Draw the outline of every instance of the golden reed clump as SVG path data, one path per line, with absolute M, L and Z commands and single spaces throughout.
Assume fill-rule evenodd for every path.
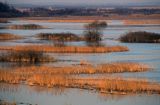
M 48 45 L 27 45 L 23 46 L 0 46 L 0 50 L 7 50 L 22 51 L 33 50 L 39 52 L 44 52 L 59 53 L 100 53 L 115 52 L 122 52 L 130 50 L 127 47 L 123 46 L 109 46 L 103 47 L 105 46 L 97 47 L 81 46 L 67 46 L 59 47 Z
M 7 40 L 22 39 L 21 38 L 23 37 L 19 36 L 13 34 L 5 33 L 0 33 L 0 41 L 4 40 L 2 41 Z
M 45 54 L 42 52 L 37 52 L 33 50 L 28 50 L 26 51 L 10 51 L 3 53 L 0 54 L 0 61 L 3 62 L 18 62 L 25 63 L 23 62 L 27 63 L 31 63 L 44 62 L 51 62 L 56 61 L 53 57 L 49 57 L 51 56 Z
M 63 74 L 45 74 L 37 72 L 31 73 L 19 73 L 15 71 L 5 71 L 1 70 L 0 73 L 0 82 L 13 83 L 20 83 L 24 82 L 29 85 L 34 85 L 50 87 L 58 87 L 75 88 L 79 88 L 89 90 L 93 90 L 97 91 L 101 93 L 122 94 L 133 93 L 145 93 L 156 94 L 160 94 L 160 84 L 156 83 L 152 83 L 147 81 L 141 80 L 128 80 L 117 78 L 86 78 L 80 77 L 82 78 L 78 78 L 75 76 L 67 75 L 67 76 Z
M 138 68 L 141 71 L 146 71 L 141 69 L 144 68 L 138 64 L 134 63 L 110 63 L 112 64 L 99 65 L 96 67 L 85 65 L 81 66 L 79 65 L 68 67 L 48 67 L 44 66 L 36 67 L 35 66 L 29 67 L 17 68 L 14 70 L 0 70 L 0 82 L 3 82 L 16 84 L 25 83 L 28 85 L 34 85 L 50 87 L 57 87 L 74 88 L 78 88 L 97 91 L 101 93 L 121 94 L 134 93 L 145 93 L 156 94 L 160 94 L 160 84 L 156 83 L 152 83 L 145 80 L 138 80 L 134 79 L 130 80 L 121 78 L 95 78 L 89 77 L 91 78 L 83 77 L 78 77 L 75 75 L 69 75 L 72 74 L 80 74 L 84 73 L 88 74 L 99 73 L 103 73 L 124 72 L 128 72 L 127 70 L 131 70 L 130 72 L 137 72 Z M 122 64 L 122 67 L 119 65 Z M 132 67 L 127 67 L 127 66 L 131 66 Z M 118 70 L 116 72 L 115 68 L 116 69 Z M 143 67 L 146 68 L 146 67 L 147 66 Z
M 106 73 L 113 73 L 130 72 L 142 72 L 150 70 L 151 68 L 147 65 L 137 63 L 129 62 L 131 63 L 127 62 L 114 62 L 116 63 L 111 63 L 96 65 L 98 66 L 88 65 L 77 65 L 61 67 L 56 67 L 42 66 L 38 66 L 24 67 L 20 67 L 15 69 L 15 71 L 21 73 L 21 72 L 24 73 L 32 73 L 36 72 L 44 74 L 89 74 Z

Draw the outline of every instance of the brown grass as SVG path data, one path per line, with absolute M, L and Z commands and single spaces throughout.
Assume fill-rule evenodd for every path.
M 8 20 L 3 18 L 0 18 L 0 23 L 8 23 Z
M 37 29 L 41 29 L 45 28 L 39 25 L 33 24 L 25 24 L 23 25 L 12 25 L 7 28 L 12 29 L 23 29 L 28 30 Z
M 40 33 L 36 36 L 39 38 L 43 40 L 48 40 L 61 41 L 81 41 L 85 39 L 82 37 L 80 37 L 75 34 L 67 32 L 68 33 Z
M 123 46 L 105 46 L 107 47 L 101 46 L 98 47 L 94 46 L 96 47 L 82 46 L 66 46 L 60 47 L 48 45 L 27 45 L 25 46 L 0 46 L 0 50 L 9 50 L 20 51 L 24 51 L 31 50 L 39 52 L 43 52 L 58 53 L 100 53 L 115 52 L 122 52 L 130 50 L 127 47 Z
M 98 66 L 97 71 L 101 71 L 101 73 L 111 73 L 126 72 L 142 72 L 146 71 L 150 69 L 149 66 L 142 64 L 137 63 L 133 63 L 129 62 L 131 63 L 125 62 L 116 62 L 118 63 L 114 63 L 102 64 Z
M 122 63 L 118 62 L 120 63 L 115 63 L 101 64 L 96 66 L 88 65 L 78 65 L 62 67 L 56 67 L 40 66 L 23 67 L 16 68 L 16 72 L 23 73 L 23 72 L 27 73 L 31 73 L 29 74 L 36 72 L 44 74 L 89 74 L 106 73 L 114 73 L 131 72 L 142 72 L 150 70 L 150 68 L 146 65 L 141 64 L 137 63 L 133 63 L 121 62 Z
M 80 23 L 90 23 L 96 20 L 107 21 L 107 23 L 109 23 L 111 19 L 112 20 L 127 20 L 131 19 L 129 20 L 133 19 L 131 20 L 141 19 L 142 21 L 149 20 L 155 20 L 153 19 L 158 20 L 160 18 L 160 14 L 153 14 L 149 15 L 139 14 L 125 15 L 111 14 L 107 17 L 101 16 L 67 16 L 51 17 L 30 17 L 20 18 L 18 19 L 32 22 L 68 22 L 66 23 L 70 22 L 77 23 L 75 22 Z
M 32 50 L 28 50 L 26 51 L 10 51 L 3 53 L 0 54 L 0 61 L 3 62 L 22 62 L 20 63 L 25 62 L 35 63 L 40 62 L 51 62 L 56 60 L 54 58 L 44 54 L 43 52 L 36 52 Z
M 72 83 L 73 88 L 78 88 L 94 90 L 94 88 L 97 92 L 98 91 L 102 93 L 108 93 L 115 94 L 120 93 L 118 94 L 135 93 L 158 93 L 159 95 L 160 91 L 160 85 L 158 84 L 151 83 L 147 81 L 141 80 L 137 80 L 135 79 L 131 80 L 127 80 L 120 78 L 110 78 L 106 79 L 108 78 L 101 79 L 85 78 L 81 78 L 79 79 L 74 79 L 70 80 L 74 83 Z
M 126 25 L 145 25 L 149 24 L 160 25 L 160 20 L 158 19 L 144 19 L 146 20 L 140 19 L 141 20 L 136 19 L 138 20 L 123 20 L 123 23 Z
M 9 102 L 3 101 L 0 100 L 0 105 L 18 105 L 14 102 L 11 102 L 13 103 Z
M 8 40 L 21 39 L 22 37 L 15 35 L 7 33 L 0 33 L 0 41 L 3 40 Z
M 160 94 L 160 84 L 154 83 L 149 82 L 144 80 L 137 80 L 131 79 L 133 80 L 128 80 L 117 78 L 99 78 L 101 79 L 95 78 L 79 78 L 70 76 L 53 74 L 44 74 L 36 72 L 31 74 L 26 73 L 22 73 L 24 74 L 14 71 L 6 71 L 0 70 L 0 82 L 15 83 L 19 83 L 24 82 L 29 85 L 34 85 L 50 87 L 60 87 L 75 88 L 79 88 L 89 90 L 93 90 L 97 91 L 101 93 L 122 94 L 133 93 L 145 93 L 156 94 Z

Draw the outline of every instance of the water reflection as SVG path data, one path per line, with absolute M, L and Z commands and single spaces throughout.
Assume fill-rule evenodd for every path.
M 2 100 L 6 100 L 12 102 L 16 102 L 20 103 L 20 102 L 33 104 L 44 105 L 54 105 L 52 104 L 59 105 L 64 105 L 68 104 L 75 105 L 116 105 L 136 105 L 159 105 L 160 103 L 160 96 L 158 95 L 145 95 L 147 94 L 135 95 L 131 94 L 125 95 L 117 95 L 105 94 L 101 94 L 91 91 L 75 89 L 55 88 L 49 88 L 33 86 L 19 85 L 14 85 L 10 84 L 0 83 L 0 99 Z

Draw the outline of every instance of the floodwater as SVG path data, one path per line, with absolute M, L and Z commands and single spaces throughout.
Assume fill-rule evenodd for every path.
M 156 44 L 132 43 L 122 43 L 116 40 L 122 35 L 127 32 L 134 31 L 146 31 L 151 32 L 160 33 L 160 25 L 144 25 L 126 26 L 119 20 L 114 20 L 109 23 L 108 27 L 104 30 L 103 43 L 106 45 L 121 45 L 126 46 L 131 50 L 127 52 L 106 53 L 98 54 L 51 54 L 49 54 L 60 60 L 59 62 L 42 64 L 42 65 L 57 66 L 76 64 L 83 60 L 90 62 L 96 65 L 101 63 L 118 62 L 122 61 L 123 62 L 137 62 L 150 65 L 154 69 L 148 72 L 134 73 L 123 73 L 109 74 L 110 76 L 114 76 L 130 78 L 144 78 L 153 81 L 160 82 L 160 44 Z M 59 89 L 47 88 L 35 86 L 34 87 L 23 85 L 16 85 L 6 84 L 0 83 L 0 99 L 9 101 L 22 102 L 25 104 L 30 103 L 30 104 L 47 105 L 106 105 L 160 105 L 160 95 L 144 95 L 146 94 L 138 95 L 105 95 L 90 91 L 77 89 Z M 0 46 L 26 45 L 32 44 L 53 44 L 53 42 L 42 40 L 35 38 L 35 35 L 39 33 L 46 33 L 67 32 L 71 32 L 82 36 L 84 29 L 84 23 L 54 23 L 32 22 L 49 28 L 45 29 L 35 30 L 20 30 L 4 29 L 0 29 L 0 33 L 10 33 L 22 36 L 24 37 L 24 39 L 0 42 Z M 15 24 L 27 24 L 31 22 L 27 21 L 11 21 L 11 23 L 4 24 L 0 23 L 0 27 Z M 85 42 L 69 42 L 65 44 L 72 45 L 85 45 Z M 8 67 L 9 64 L 4 63 L 0 63 L 0 67 Z M 108 74 L 100 74 L 98 75 L 91 75 L 96 77 L 108 76 Z M 81 76 L 86 76 L 85 74 Z

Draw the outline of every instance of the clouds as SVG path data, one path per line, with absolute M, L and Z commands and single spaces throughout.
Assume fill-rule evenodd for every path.
M 7 1 L 8 3 L 17 4 L 84 4 L 82 3 L 87 4 L 123 4 L 134 3 L 134 4 L 138 3 L 136 4 L 141 3 L 159 3 L 160 5 L 160 0 L 0 0 L 0 1 L 4 1 L 2 2 Z

